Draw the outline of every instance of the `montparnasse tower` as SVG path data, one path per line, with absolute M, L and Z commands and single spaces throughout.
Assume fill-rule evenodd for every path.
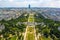
M 30 3 L 28 6 L 29 10 L 31 7 Z

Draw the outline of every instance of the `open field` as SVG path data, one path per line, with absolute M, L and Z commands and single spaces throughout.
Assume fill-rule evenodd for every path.
M 34 27 L 36 26 L 32 25 L 28 25 L 26 29 L 27 29 L 26 32 L 26 36 L 25 40 L 36 40 L 35 37 L 35 28 Z M 32 14 L 30 14 L 28 20 L 28 22 L 34 22 L 34 15 Z
M 26 32 L 27 36 L 26 34 L 26 40 L 35 40 L 35 38 L 34 27 L 28 27 L 27 30 L 27 34 Z
M 28 19 L 28 22 L 34 22 L 34 17 L 33 16 L 35 15 L 31 14 L 30 15 Z

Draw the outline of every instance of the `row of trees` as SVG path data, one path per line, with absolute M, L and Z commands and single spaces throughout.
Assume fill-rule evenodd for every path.
M 5 29 L 1 31 L 3 32 L 0 32 L 0 35 L 3 35 L 3 38 L 5 38 L 5 40 L 10 40 L 13 39 L 11 40 L 15 39 L 13 38 L 12 37 L 16 36 L 15 37 L 19 39 L 17 40 L 23 40 L 23 35 L 24 37 L 23 33 L 25 32 L 26 25 L 23 24 L 19 25 L 20 24 L 16 25 L 18 22 L 26 22 L 28 19 L 28 15 L 26 16 L 23 15 L 25 14 L 22 15 L 16 19 L 12 19 L 8 21 L 4 20 L 4 19 L 0 21 L 0 23 L 5 25 Z M 11 37 L 9 36 L 13 36 Z
M 58 27 L 60 26 L 60 22 L 49 19 L 46 19 L 40 14 L 39 13 L 37 17 L 35 14 L 35 21 L 37 22 L 41 22 L 39 23 L 43 22 L 45 24 L 41 26 L 41 24 L 36 26 L 37 29 L 38 27 L 38 32 L 42 33 L 42 35 L 43 33 L 45 37 L 51 36 L 50 37 L 54 40 L 60 40 L 60 31 L 58 31 Z

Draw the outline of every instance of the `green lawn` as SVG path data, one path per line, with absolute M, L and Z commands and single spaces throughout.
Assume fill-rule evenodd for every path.
M 34 27 L 28 27 L 28 31 L 31 31 L 31 33 L 34 29 Z
M 11 40 L 16 40 L 17 36 L 15 36 L 10 39 Z
M 34 15 L 30 15 L 28 19 L 30 23 L 31 22 L 34 22 Z
M 27 30 L 26 40 L 35 40 L 34 28 L 35 27 L 28 27 Z
M 38 40 L 51 40 L 51 38 L 49 37 L 47 38 L 43 36 L 41 36 L 41 38 L 40 36 Z
M 29 22 L 32 22 L 35 21 L 31 18 L 30 17 Z
M 26 39 L 27 40 L 35 40 L 35 38 L 34 33 L 28 33 Z
M 27 31 L 26 39 L 24 40 L 35 40 L 35 35 L 34 30 L 34 26 L 28 26 Z M 34 22 L 34 15 L 31 15 L 30 13 L 28 20 L 28 22 Z

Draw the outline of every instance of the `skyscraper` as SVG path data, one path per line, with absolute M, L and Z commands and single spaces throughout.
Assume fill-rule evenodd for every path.
M 29 3 L 28 7 L 30 10 L 31 7 Z

